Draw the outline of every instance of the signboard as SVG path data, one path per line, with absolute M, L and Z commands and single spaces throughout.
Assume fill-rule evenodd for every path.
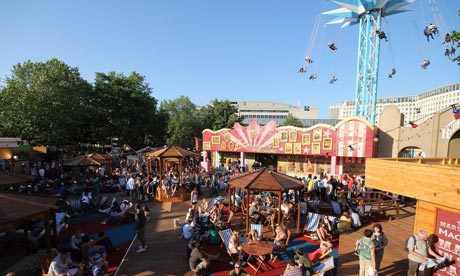
M 439 209 L 437 210 L 436 229 L 436 234 L 439 238 L 439 241 L 436 246 L 437 251 L 443 256 L 450 260 L 455 261 L 455 263 L 443 269 L 438 270 L 434 275 L 460 275 L 460 269 L 459 265 L 460 257 L 460 214 L 453 213 L 443 210 Z

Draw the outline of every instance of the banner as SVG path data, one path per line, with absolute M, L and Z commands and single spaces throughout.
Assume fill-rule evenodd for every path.
M 448 276 L 458 275 L 460 276 L 460 269 L 459 265 L 460 257 L 460 214 L 453 213 L 443 210 L 439 209 L 437 210 L 436 229 L 436 233 L 439 238 L 439 241 L 436 246 L 437 251 L 443 256 L 450 260 L 455 261 L 455 263 L 445 268 L 438 270 L 434 275 L 450 275 Z

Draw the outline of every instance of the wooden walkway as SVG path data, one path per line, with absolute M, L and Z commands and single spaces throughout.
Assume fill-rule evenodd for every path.
M 405 206 L 400 209 L 400 214 L 399 219 L 380 222 L 389 241 L 389 243 L 385 251 L 380 270 L 378 274 L 379 276 L 388 275 L 406 275 L 407 271 L 407 252 L 404 248 L 406 240 L 409 236 L 413 234 L 414 229 L 415 211 L 415 206 Z M 361 236 L 362 236 L 365 229 L 371 229 L 374 224 L 369 224 L 356 231 L 342 234 L 341 233 L 339 241 L 339 258 L 338 271 L 337 275 L 359 275 L 359 261 L 357 256 L 353 255 L 356 240 Z

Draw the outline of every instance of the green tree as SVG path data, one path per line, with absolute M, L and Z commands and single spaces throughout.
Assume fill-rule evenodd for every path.
M 100 141 L 113 136 L 120 138 L 122 142 L 126 143 L 133 147 L 139 147 L 148 144 L 154 144 L 158 145 L 163 143 L 163 122 L 159 120 L 160 116 L 157 109 L 157 101 L 152 95 L 152 90 L 145 81 L 145 77 L 135 72 L 133 72 L 127 77 L 122 74 L 111 72 L 107 74 L 101 73 L 96 73 L 94 88 L 94 97 L 91 104 L 93 114 L 95 114 L 96 122 L 93 128 L 95 130 L 93 140 Z
M 166 132 L 166 142 L 170 145 L 175 145 L 183 147 L 193 147 L 194 141 L 194 137 L 201 137 L 202 125 L 200 121 L 199 111 L 197 109 L 196 105 L 191 102 L 189 98 L 185 96 L 182 96 L 174 100 L 166 100 L 161 102 L 159 110 L 162 117 L 167 121 Z
M 303 126 L 300 120 L 292 115 L 293 114 L 289 114 L 286 118 L 283 124 L 283 126 L 286 126 L 301 127 L 299 128 L 303 127 Z
M 0 92 L 0 136 L 13 136 L 28 140 L 35 144 L 60 146 L 74 143 L 82 138 L 79 130 L 81 126 L 80 120 L 87 118 L 84 99 L 91 93 L 91 85 L 81 77 L 77 68 L 71 68 L 63 62 L 53 58 L 46 62 L 34 62 L 29 61 L 13 66 L 12 75 L 6 79 L 6 85 Z
M 446 34 L 445 40 L 443 44 L 445 44 L 447 48 L 452 54 L 450 58 L 453 62 L 457 62 L 458 63 L 456 64 L 460 66 L 460 38 L 460 32 L 456 30 L 454 30 L 450 33 Z M 460 17 L 460 11 L 459 9 L 458 14 Z M 457 55 L 454 54 L 457 53 Z
M 220 101 L 216 99 L 211 102 L 205 107 L 200 110 L 200 116 L 202 124 L 201 128 L 202 130 L 208 128 L 214 130 L 218 130 L 224 128 L 232 128 L 235 122 L 241 122 L 241 118 L 237 114 L 238 111 L 236 107 L 232 106 L 228 100 Z

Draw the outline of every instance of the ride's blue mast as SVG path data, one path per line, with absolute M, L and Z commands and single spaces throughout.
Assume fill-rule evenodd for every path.
M 381 31 L 381 21 L 383 17 L 407 11 L 400 8 L 417 0 L 328 0 L 343 7 L 322 14 L 337 16 L 327 24 L 343 23 L 343 27 L 359 24 L 358 58 L 356 82 L 355 103 L 355 115 L 362 117 L 375 124 L 379 66 L 380 42 L 378 31 Z

